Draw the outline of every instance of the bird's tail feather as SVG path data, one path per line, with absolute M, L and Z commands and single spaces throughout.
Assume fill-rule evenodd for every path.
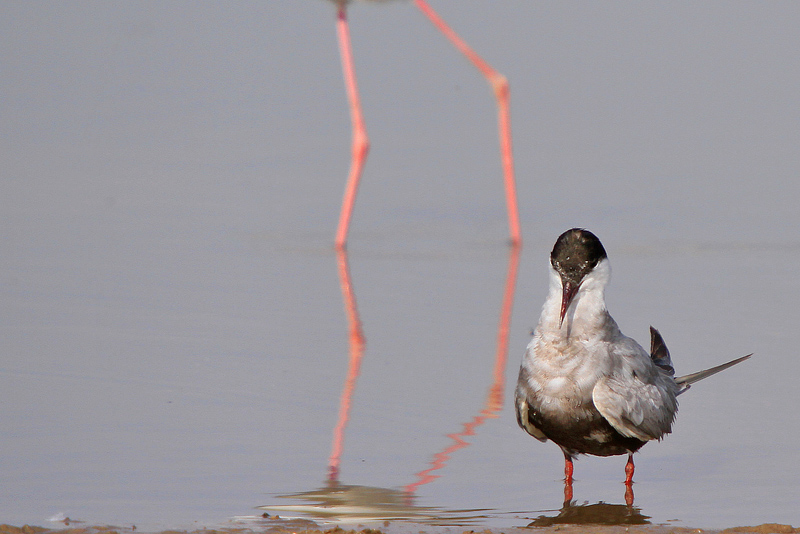
M 750 358 L 752 354 L 747 355 L 714 367 L 687 375 L 675 378 L 675 382 L 681 387 L 679 394 L 687 390 L 694 383 L 729 368 Z
M 674 376 L 675 371 L 672 363 L 669 351 L 663 339 L 658 330 L 651 326 L 650 325 L 651 341 L 651 357 L 656 366 L 660 368 L 670 376 Z

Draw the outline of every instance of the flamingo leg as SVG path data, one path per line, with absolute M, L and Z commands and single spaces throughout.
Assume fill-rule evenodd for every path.
M 344 435 L 349 419 L 353 396 L 360 371 L 360 367 L 364 354 L 366 341 L 363 331 L 350 274 L 346 249 L 337 249 L 337 261 L 341 287 L 345 305 L 345 309 L 349 325 L 349 359 L 347 376 L 340 400 L 339 413 L 336 426 L 333 433 L 333 441 L 331 454 L 329 460 L 329 482 L 334 483 L 338 482 L 340 462 L 344 446 Z
M 352 128 L 351 161 L 349 174 L 346 185 L 340 217 L 335 240 L 336 247 L 341 250 L 345 247 L 351 217 L 359 183 L 370 145 L 363 116 L 355 73 L 349 29 L 347 21 L 345 4 L 343 3 L 338 7 L 337 26 L 337 31 L 344 78 L 350 108 Z
M 414 0 L 416 5 L 460 52 L 483 74 L 493 89 L 498 104 L 498 118 L 501 158 L 502 164 L 509 221 L 510 239 L 511 243 L 515 245 L 521 244 L 521 239 L 514 172 L 510 120 L 510 96 L 509 85 L 506 77 L 496 71 L 476 53 L 466 43 L 455 31 L 451 29 L 437 13 L 431 8 L 425 0 Z

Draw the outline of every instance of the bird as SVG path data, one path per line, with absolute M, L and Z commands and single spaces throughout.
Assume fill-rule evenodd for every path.
M 572 499 L 573 459 L 582 454 L 600 456 L 629 455 L 625 469 L 626 503 L 633 503 L 632 481 L 634 472 L 633 454 L 650 441 L 659 440 L 671 432 L 678 408 L 678 397 L 694 383 L 750 358 L 750 354 L 715 367 L 676 378 L 670 354 L 660 332 L 651 326 L 651 349 L 649 354 L 640 344 L 623 334 L 607 310 L 604 295 L 610 276 L 609 260 L 602 244 L 595 234 L 582 228 L 572 228 L 559 236 L 550 255 L 549 289 L 538 324 L 521 363 L 515 395 L 516 420 L 522 429 L 542 442 L 549 440 L 561 447 L 565 460 L 565 502 Z
M 337 7 L 337 33 L 342 67 L 351 116 L 352 132 L 350 168 L 346 184 L 335 240 L 336 249 L 341 249 L 345 247 L 358 187 L 370 146 L 360 99 L 354 65 L 347 13 L 348 0 L 333 0 Z M 501 158 L 509 223 L 510 241 L 512 245 L 521 245 L 521 237 L 513 163 L 510 122 L 510 93 L 508 79 L 494 69 L 468 46 L 466 42 L 458 36 L 430 6 L 425 0 L 413 0 L 414 4 L 483 75 L 492 87 L 498 106 L 498 118 Z

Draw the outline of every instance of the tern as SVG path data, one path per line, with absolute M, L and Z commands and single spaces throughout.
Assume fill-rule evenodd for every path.
M 600 456 L 629 455 L 626 467 L 626 501 L 632 505 L 633 454 L 649 441 L 661 439 L 670 432 L 678 407 L 677 397 L 694 383 L 748 359 L 748 355 L 709 369 L 676 378 L 669 352 L 659 332 L 651 326 L 651 354 L 634 340 L 623 335 L 606 308 L 604 293 L 610 277 L 610 269 L 606 251 L 598 238 L 586 229 L 574 228 L 563 233 L 556 242 L 550 256 L 550 286 L 540 319 L 522 362 L 516 392 L 516 417 L 521 428 L 542 442 L 551 440 L 561 448 L 565 459 L 565 500 L 572 500 L 573 459 L 580 454 Z

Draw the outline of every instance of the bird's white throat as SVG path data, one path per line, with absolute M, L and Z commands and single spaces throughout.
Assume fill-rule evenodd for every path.
M 554 269 L 550 268 L 550 280 L 549 293 L 544 305 L 537 330 L 539 334 L 549 337 L 594 337 L 608 332 L 609 322 L 614 323 L 607 311 L 604 296 L 605 288 L 610 279 L 610 266 L 607 259 L 602 259 L 582 280 L 578 291 L 567 310 L 562 324 L 560 320 L 560 314 L 563 289 L 561 278 Z

